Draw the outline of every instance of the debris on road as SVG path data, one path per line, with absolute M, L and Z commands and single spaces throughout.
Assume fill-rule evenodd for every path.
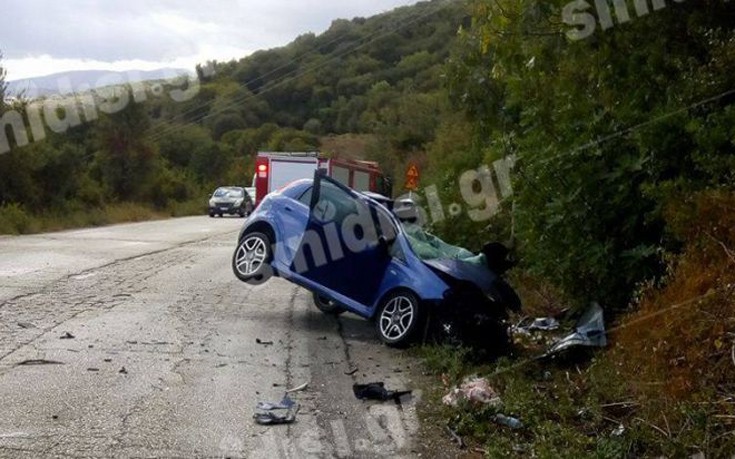
M 465 401 L 493 406 L 499 406 L 501 403 L 501 398 L 493 388 L 489 384 L 485 378 L 474 377 L 465 379 L 460 386 L 453 389 L 441 399 L 445 405 L 457 407 L 460 401 Z
M 257 424 L 264 425 L 270 425 L 289 424 L 295 422 L 298 409 L 294 410 L 290 410 L 284 415 L 280 415 L 271 411 L 262 413 L 257 413 L 253 416 Z
M 507 416 L 503 414 L 498 414 L 494 416 L 494 421 L 499 424 L 506 426 L 512 429 L 519 429 L 523 427 L 523 425 L 521 421 L 515 417 Z
M 351 376 L 358 372 L 359 370 L 360 369 L 356 367 L 351 370 L 344 372 L 345 375 Z
M 62 365 L 65 363 L 58 361 L 42 359 L 31 359 L 29 360 L 25 360 L 16 364 L 16 366 L 24 366 L 45 365 Z
M 266 402 L 260 402 L 256 405 L 256 409 L 260 410 L 269 411 L 279 409 L 289 409 L 293 408 L 296 404 L 286 393 L 283 398 L 280 402 L 276 403 Z
M 269 346 L 274 344 L 273 341 L 263 341 L 259 338 L 256 338 L 256 343 L 265 346 Z
M 576 347 L 605 347 L 607 344 L 606 334 L 603 316 L 603 311 L 599 304 L 593 302 L 590 307 L 582 316 L 578 321 L 573 332 L 554 343 L 542 357 L 549 357 L 560 353 L 568 349 Z
M 127 369 L 123 366 L 119 371 L 120 374 L 128 374 L 128 373 Z
M 29 322 L 20 322 L 16 324 L 19 326 L 19 327 L 25 329 L 36 328 L 38 327 L 34 324 Z
M 411 390 L 395 391 L 386 389 L 383 382 L 372 382 L 374 383 L 362 384 L 353 384 L 353 391 L 356 398 L 363 400 L 377 400 L 381 401 L 396 400 L 405 395 L 409 395 L 413 392 Z
M 290 393 L 297 392 L 305 390 L 308 386 L 308 382 L 307 382 L 288 390 L 287 389 L 286 393 Z
M 64 332 L 66 333 L 59 338 L 60 339 L 75 339 L 76 337 L 74 335 L 69 332 Z
M 264 425 L 268 425 L 289 424 L 295 422 L 297 414 L 301 406 L 292 400 L 286 393 L 281 401 L 276 403 L 270 402 L 260 402 L 256 405 L 256 409 L 260 411 L 254 414 L 254 418 L 257 424 Z M 282 415 L 274 412 L 280 410 L 286 410 L 286 413 Z
M 100 371 L 99 368 L 89 367 L 91 368 L 87 368 L 87 371 L 92 372 L 98 372 Z

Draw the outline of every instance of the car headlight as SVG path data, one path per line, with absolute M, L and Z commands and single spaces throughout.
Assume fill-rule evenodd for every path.
M 234 206 L 236 207 L 240 207 L 243 203 L 243 199 L 239 199 L 235 202 Z
M 210 199 L 209 202 L 209 206 L 211 207 L 215 207 L 216 203 L 215 203 L 214 199 Z

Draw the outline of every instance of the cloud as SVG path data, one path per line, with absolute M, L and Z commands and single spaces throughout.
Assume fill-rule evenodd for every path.
M 155 2 L 140 0 L 111 1 L 97 0 L 23 0 L 4 10 L 0 30 L 0 47 L 11 79 L 29 76 L 31 68 L 51 74 L 57 71 L 52 65 L 66 66 L 75 63 L 107 64 L 133 62 L 174 64 L 200 62 L 210 59 L 226 60 L 243 57 L 254 50 L 284 45 L 302 33 L 325 31 L 333 19 L 372 15 L 400 6 L 415 3 L 415 0 L 375 0 L 369 3 L 362 0 L 238 0 L 211 2 L 187 0 L 159 0 Z

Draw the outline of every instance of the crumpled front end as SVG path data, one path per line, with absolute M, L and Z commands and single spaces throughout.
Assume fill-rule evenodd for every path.
M 487 275 L 482 274 L 482 278 L 477 277 L 481 271 L 467 270 L 461 275 L 455 270 L 450 274 L 446 272 L 447 264 L 439 265 L 435 263 L 427 262 L 433 271 L 450 287 L 446 292 L 443 300 L 433 306 L 430 321 L 432 333 L 439 340 L 457 344 L 461 343 L 475 348 L 485 350 L 495 355 L 507 353 L 510 348 L 508 310 L 520 310 L 520 301 L 511 287 L 501 278 L 486 270 Z

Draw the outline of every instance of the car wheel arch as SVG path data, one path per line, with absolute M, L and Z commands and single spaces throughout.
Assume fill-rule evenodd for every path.
M 425 307 L 424 303 L 424 299 L 414 290 L 409 287 L 403 286 L 398 286 L 390 289 L 383 293 L 378 300 L 374 303 L 371 314 L 369 319 L 374 320 L 376 316 L 381 304 L 392 294 L 401 292 L 408 293 L 416 297 L 419 303 L 418 307 Z
M 264 221 L 258 221 L 248 226 L 246 230 L 242 232 L 240 240 L 248 234 L 250 233 L 257 232 L 262 233 L 269 237 L 271 244 L 275 245 L 277 241 L 275 231 L 271 224 Z

